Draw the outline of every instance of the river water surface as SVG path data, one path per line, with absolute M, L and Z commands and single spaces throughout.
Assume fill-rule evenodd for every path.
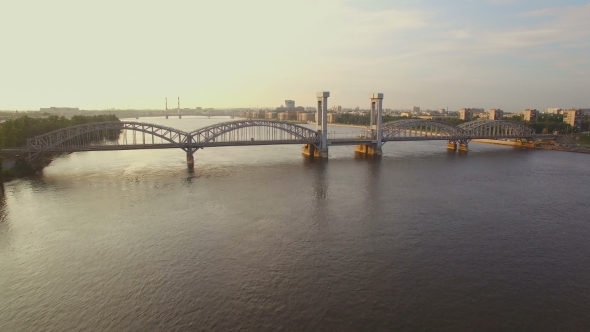
M 493 330 L 536 331 L 590 331 L 590 155 L 536 150 L 472 143 L 467 154 L 446 152 L 446 142 L 386 143 L 382 159 L 355 157 L 352 146 L 331 148 L 329 161 L 310 161 L 301 155 L 301 146 L 228 147 L 199 150 L 195 156 L 195 174 L 188 174 L 182 150 L 88 152 L 72 154 L 55 159 L 42 176 L 5 183 L 0 205 L 0 331 L 297 331 L 489 331 Z M 185 118 L 181 119 L 143 118 L 138 121 L 163 124 L 188 131 L 228 119 Z M 357 129 L 332 127 L 336 133 L 351 133 Z

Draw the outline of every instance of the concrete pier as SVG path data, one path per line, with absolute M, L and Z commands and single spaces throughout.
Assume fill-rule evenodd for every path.
M 194 155 L 190 154 L 187 154 L 186 158 L 187 162 L 187 166 L 190 171 L 194 170 Z
M 381 156 L 382 154 L 382 148 L 377 146 L 379 145 L 377 144 L 372 144 L 368 145 L 356 145 L 355 148 L 355 153 L 356 153 L 375 156 Z
M 447 145 L 447 149 L 450 150 L 456 151 L 457 149 L 457 143 L 455 142 L 448 142 Z
M 319 154 L 319 152 L 315 146 L 316 145 L 310 144 L 305 144 L 302 149 L 302 154 L 307 156 L 314 157 L 315 157 L 318 152 Z

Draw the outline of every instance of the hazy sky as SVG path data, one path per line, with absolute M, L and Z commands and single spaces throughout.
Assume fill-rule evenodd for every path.
M 368 107 L 370 92 L 383 92 L 385 108 L 458 108 L 467 107 L 500 108 L 510 112 L 527 108 L 566 107 L 590 108 L 590 2 L 577 0 L 213 0 L 95 0 L 3 0 L 0 9 L 0 109 L 36 109 L 53 105 L 85 108 L 163 108 L 166 95 L 172 105 L 181 97 L 181 107 L 225 107 L 278 106 L 290 99 L 303 106 L 315 105 L 315 91 L 331 91 L 330 105 Z

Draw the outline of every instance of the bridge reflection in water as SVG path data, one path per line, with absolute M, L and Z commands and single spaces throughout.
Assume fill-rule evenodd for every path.
M 208 147 L 263 145 L 301 144 L 306 155 L 324 158 L 327 154 L 329 146 L 355 145 L 355 152 L 371 155 L 381 155 L 381 146 L 387 142 L 400 141 L 445 140 L 449 149 L 467 151 L 469 141 L 473 139 L 519 139 L 527 146 L 534 146 L 534 140 L 555 137 L 550 135 L 536 135 L 534 129 L 519 123 L 501 120 L 473 121 L 456 126 L 443 122 L 414 119 L 400 120 L 382 124 L 382 94 L 371 94 L 371 124 L 363 134 L 352 137 L 340 138 L 328 137 L 326 117 L 328 92 L 318 93 L 317 130 L 288 122 L 258 119 L 239 120 L 216 124 L 188 132 L 160 125 L 136 122 L 105 122 L 80 125 L 58 130 L 29 139 L 26 148 L 21 150 L 31 161 L 46 153 L 55 153 L 85 151 L 95 151 L 178 148 L 186 152 L 187 164 L 191 170 L 194 166 L 194 154 L 197 150 Z

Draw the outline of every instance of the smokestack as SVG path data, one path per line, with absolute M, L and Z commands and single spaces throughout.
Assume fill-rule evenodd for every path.
M 178 112 L 180 112 L 180 106 L 179 101 L 179 97 L 177 97 L 178 99 L 178 104 L 177 109 L 178 107 Z
M 166 98 L 166 112 L 167 110 L 167 96 Z

